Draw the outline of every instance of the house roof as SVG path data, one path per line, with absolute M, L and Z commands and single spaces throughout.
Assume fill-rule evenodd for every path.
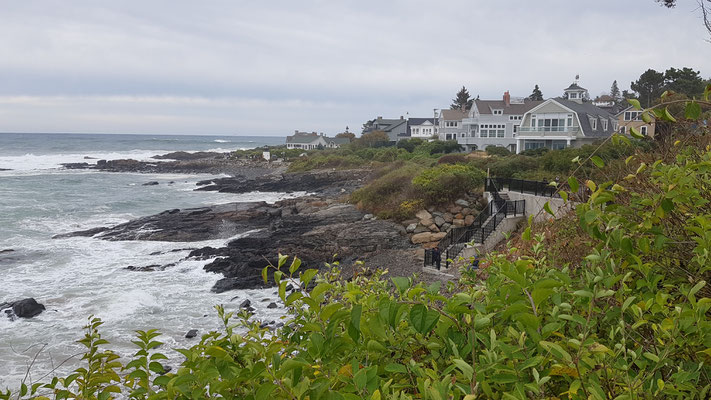
M 605 137 L 611 135 L 614 131 L 612 121 L 617 119 L 607 111 L 596 106 L 589 102 L 580 103 L 561 98 L 551 99 L 576 112 L 578 116 L 582 129 L 586 136 L 591 137 Z M 597 130 L 592 130 L 590 123 L 590 118 L 599 119 L 608 119 L 607 130 L 603 130 L 602 123 L 597 123 Z
M 293 143 L 306 144 L 311 143 L 317 140 L 320 136 L 317 134 L 296 134 L 298 135 L 287 136 L 287 143 Z
M 428 117 L 430 118 L 409 118 L 408 123 L 409 126 L 418 126 L 424 124 L 425 122 L 429 122 L 433 125 L 437 123 L 436 119 L 432 117 Z
M 337 145 L 341 145 L 350 143 L 350 139 L 346 138 L 330 137 L 325 137 L 323 138 L 327 141 L 326 142 L 330 143 L 332 142 Z
M 452 121 L 454 120 L 458 121 L 468 117 L 468 112 L 466 111 L 462 111 L 461 109 L 449 110 L 451 109 L 446 109 L 441 111 L 441 119 L 444 120 L 448 120 Z
M 537 101 L 526 99 L 525 98 L 524 103 L 512 103 L 507 107 L 503 100 L 475 100 L 476 106 L 480 114 L 493 114 L 493 109 L 502 109 L 504 115 L 521 115 L 543 102 L 544 101 Z
M 572 83 L 569 87 L 565 89 L 565 91 L 576 90 L 588 90 L 586 89 L 581 87 L 576 83 Z

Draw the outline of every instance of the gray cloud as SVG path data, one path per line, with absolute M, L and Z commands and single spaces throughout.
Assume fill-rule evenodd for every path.
M 691 66 L 707 77 L 711 71 L 711 48 L 691 1 L 670 10 L 663 9 L 650 0 L 610 1 L 451 1 L 444 4 L 419 1 L 305 1 L 299 2 L 277 1 L 254 3 L 234 1 L 189 2 L 185 1 L 29 1 L 0 3 L 0 131 L 195 133 L 216 134 L 287 134 L 295 128 L 335 133 L 347 125 L 354 129 L 373 116 L 430 115 L 434 107 L 446 107 L 458 88 L 465 84 L 473 95 L 497 99 L 505 89 L 521 97 L 529 94 L 534 84 L 539 84 L 546 96 L 559 95 L 577 73 L 593 95 L 608 90 L 615 78 L 624 89 L 647 68 L 662 70 L 670 66 Z

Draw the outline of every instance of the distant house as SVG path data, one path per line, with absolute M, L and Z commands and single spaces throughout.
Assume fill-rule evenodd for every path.
M 387 134 L 391 142 L 396 142 L 399 140 L 406 139 L 408 135 L 408 129 L 407 120 L 402 116 L 398 119 L 385 119 L 379 116 L 375 119 L 369 121 L 364 124 L 363 134 L 377 131 L 381 131 Z
M 484 149 L 489 146 L 505 147 L 512 152 L 517 152 L 517 139 L 518 131 L 525 113 L 543 102 L 521 98 L 511 97 L 507 90 L 501 100 L 475 100 L 472 105 L 467 117 L 462 120 L 464 134 L 457 137 L 458 143 L 469 151 L 476 149 Z
M 438 128 L 437 126 L 438 122 L 437 118 L 431 117 L 429 118 L 409 118 L 407 123 L 407 127 L 408 137 L 413 138 L 429 139 L 430 138 L 438 133 Z
M 619 125 L 618 132 L 622 134 L 630 134 L 630 128 L 634 128 L 643 135 L 653 137 L 655 133 L 655 123 L 653 119 L 651 123 L 647 123 L 643 121 L 641 116 L 643 111 L 634 109 L 631 105 L 629 107 L 623 110 L 616 115 L 618 124 Z M 653 118 L 653 114 L 649 116 Z
M 342 145 L 349 143 L 351 141 L 346 138 L 333 138 L 325 136 L 321 133 L 311 132 L 312 133 L 304 132 L 300 132 L 297 130 L 294 135 L 286 137 L 286 144 L 288 149 L 301 149 L 306 150 L 326 148 L 338 148 Z
M 523 114 L 521 125 L 516 137 L 517 143 L 516 147 L 517 153 L 525 150 L 541 148 L 556 149 L 562 149 L 568 147 L 579 147 L 610 136 L 617 130 L 618 119 L 607 111 L 600 108 L 589 102 L 587 90 L 574 83 L 565 90 L 565 97 L 549 99 Z
M 468 117 L 468 111 L 461 109 L 443 109 L 440 114 L 438 126 L 438 135 L 440 140 L 456 140 L 460 137 L 464 137 L 466 131 L 463 125 L 463 119 Z

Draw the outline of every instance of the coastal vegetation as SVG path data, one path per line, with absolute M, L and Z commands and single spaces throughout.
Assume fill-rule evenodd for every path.
M 320 269 L 301 269 L 301 260 L 283 255 L 262 270 L 262 279 L 275 281 L 280 299 L 290 312 L 285 327 L 272 332 L 244 311 L 234 315 L 217 306 L 224 330 L 205 334 L 193 348 L 177 350 L 185 357 L 180 366 L 167 373 L 157 331 L 137 331 L 135 356 L 122 361 L 101 337 L 101 321 L 91 317 L 86 328 L 84 365 L 71 374 L 44 382 L 23 381 L 18 392 L 2 392 L 0 399 L 53 398 L 109 399 L 118 395 L 131 398 L 358 399 L 636 399 L 669 398 L 706 399 L 711 392 L 711 289 L 707 284 L 711 273 L 711 138 L 696 106 L 710 107 L 711 86 L 705 91 L 705 102 L 687 102 L 683 116 L 674 116 L 665 108 L 648 111 L 667 121 L 680 120 L 672 139 L 641 148 L 625 137 L 615 136 L 613 145 L 630 148 L 628 158 L 612 167 L 597 151 L 572 161 L 574 172 L 564 177 L 572 193 L 585 187 L 589 198 L 559 220 L 528 225 L 503 248 L 484 257 L 480 270 L 462 270 L 462 278 L 446 285 L 417 283 L 410 277 L 390 277 L 384 264 L 380 270 L 363 268 L 347 281 L 341 278 L 337 262 Z M 602 178 L 588 179 L 580 172 L 589 164 Z M 288 294 L 287 285 L 300 288 Z M 462 165 L 441 163 L 438 167 Z

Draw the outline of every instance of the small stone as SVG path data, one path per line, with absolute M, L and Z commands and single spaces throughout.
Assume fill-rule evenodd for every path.
M 466 216 L 467 215 L 471 214 L 472 212 L 473 211 L 469 208 L 463 208 L 461 212 L 462 214 Z
M 421 210 L 415 215 L 419 220 L 430 219 L 432 218 L 432 216 L 429 212 L 425 210 Z
M 269 309 L 273 309 L 278 307 L 278 306 L 275 302 L 271 302 L 267 307 Z
M 457 214 L 461 212 L 462 208 L 463 207 L 457 206 L 453 206 L 449 208 L 450 213 L 455 214 Z
M 438 232 L 440 231 L 439 227 L 435 224 L 434 223 L 430 225 L 429 224 L 428 229 L 432 232 Z
M 467 215 L 465 218 L 465 225 L 468 226 L 474 223 L 475 217 L 472 215 Z
M 449 231 L 452 225 L 450 223 L 446 223 L 441 226 L 443 227 L 440 227 L 440 231 L 445 232 Z
M 150 186 L 159 185 L 159 182 L 155 181 L 149 181 L 151 182 L 147 182 L 143 184 L 141 185 L 143 186 Z
M 434 223 L 439 227 L 440 227 L 447 222 L 445 220 L 442 216 L 436 216 L 434 220 Z
M 193 338 L 197 336 L 198 330 L 196 329 L 191 329 L 186 333 L 185 338 Z
M 251 301 L 249 299 L 246 299 L 240 304 L 240 308 L 249 308 L 251 304 Z
M 413 224 L 415 223 L 407 225 L 406 230 L 407 233 L 413 233 L 417 227 L 417 224 Z
M 426 232 L 428 231 L 427 227 L 419 223 L 413 232 L 415 234 Z
M 285 289 L 286 291 L 290 291 L 294 289 L 294 286 L 292 284 L 288 284 Z
M 459 227 L 465 226 L 465 221 L 462 219 L 454 219 L 453 221 L 453 225 Z
M 455 201 L 455 204 L 462 207 L 469 207 L 470 205 L 471 204 L 467 201 L 463 199 L 457 199 L 459 200 Z
M 374 215 L 372 214 L 365 214 L 363 217 L 364 220 L 369 220 L 374 218 Z
M 449 213 L 445 213 L 443 216 L 443 220 L 444 219 L 446 223 L 450 223 L 452 222 L 454 218 L 453 219 L 453 214 Z
M 464 217 L 465 216 L 461 213 L 459 213 L 455 215 L 454 218 L 457 219 L 463 219 Z

